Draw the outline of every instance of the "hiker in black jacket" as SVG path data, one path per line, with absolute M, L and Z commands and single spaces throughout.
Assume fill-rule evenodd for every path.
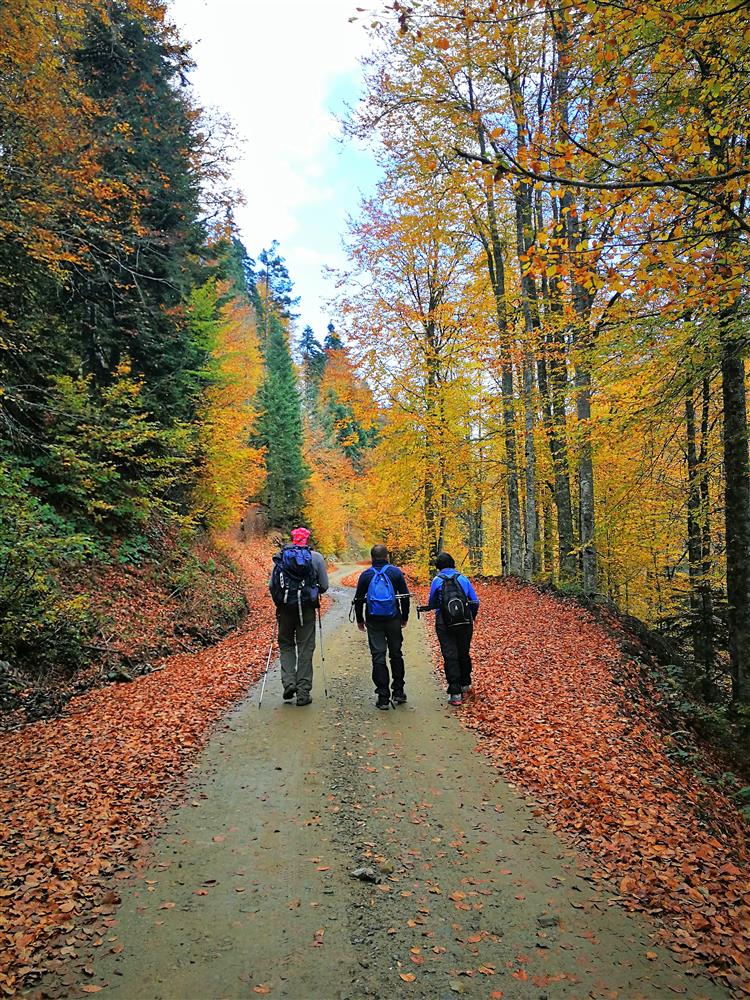
M 405 579 L 401 569 L 389 563 L 387 546 L 378 543 L 371 550 L 372 566 L 360 574 L 354 599 L 354 603 L 357 625 L 361 631 L 367 631 L 369 646 L 372 658 L 372 678 L 376 689 L 378 709 L 388 710 L 392 699 L 394 706 L 405 703 L 404 678 L 405 670 L 402 648 L 403 637 L 402 630 L 409 620 L 410 600 Z M 386 651 L 390 660 L 391 674 L 389 692 L 389 674 L 386 658 Z

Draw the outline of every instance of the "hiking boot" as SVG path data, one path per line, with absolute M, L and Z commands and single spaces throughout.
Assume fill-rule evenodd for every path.
M 283 695 L 283 700 L 288 702 L 292 700 L 295 696 L 297 692 L 296 688 L 292 686 L 284 688 Z
M 407 702 L 407 698 L 404 691 L 396 691 L 398 692 L 393 692 L 392 701 L 394 705 L 401 705 Z
M 305 706 L 311 704 L 312 700 L 311 695 L 301 692 L 297 692 L 296 705 L 299 706 Z
M 382 710 L 389 710 L 390 706 L 390 700 L 386 698 L 378 698 L 376 705 L 377 709 Z
M 463 685 L 461 690 L 464 697 L 465 698 L 472 693 L 472 687 L 469 683 L 469 685 Z
M 452 706 L 461 706 L 463 702 L 463 695 L 460 693 L 456 693 L 454 694 L 450 694 L 449 699 L 449 704 Z

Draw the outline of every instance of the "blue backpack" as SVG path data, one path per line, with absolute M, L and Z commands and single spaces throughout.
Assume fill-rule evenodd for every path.
M 373 617 L 391 618 L 397 616 L 398 610 L 394 586 L 386 571 L 388 564 L 380 568 L 373 568 L 373 575 L 368 586 L 366 598 L 367 617 Z
M 302 621 L 302 607 L 316 607 L 318 603 L 318 595 L 317 574 L 313 565 L 311 550 L 307 547 L 290 545 L 284 547 L 280 553 L 274 557 L 274 563 L 270 587 L 272 598 L 277 607 L 295 605 L 298 609 Z

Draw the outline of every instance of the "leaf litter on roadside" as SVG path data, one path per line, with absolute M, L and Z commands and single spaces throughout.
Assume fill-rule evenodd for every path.
M 624 656 L 614 638 L 578 604 L 546 595 L 527 585 L 504 583 L 478 586 L 482 606 L 473 644 L 475 696 L 462 707 L 462 720 L 479 735 L 479 748 L 501 768 L 507 777 L 536 798 L 557 830 L 596 859 L 597 876 L 614 880 L 625 909 L 642 911 L 661 924 L 660 937 L 685 962 L 695 956 L 733 988 L 750 993 L 750 858 L 746 824 L 733 801 L 667 754 L 667 735 L 657 712 L 658 693 L 649 689 L 636 664 Z M 703 772 L 719 774 L 723 768 L 703 750 Z M 433 636 L 436 661 L 441 663 Z
M 126 868 L 138 845 L 158 820 L 161 801 L 179 787 L 178 783 L 224 712 L 246 694 L 250 683 L 261 673 L 272 632 L 273 614 L 267 590 L 267 571 L 271 553 L 264 541 L 252 540 L 233 546 L 232 555 L 244 574 L 250 613 L 245 623 L 214 647 L 167 658 L 163 669 L 128 685 L 100 688 L 70 702 L 68 715 L 6 735 L 0 767 L 0 838 L 4 847 L 0 861 L 0 879 L 5 887 L 0 912 L 0 990 L 10 996 L 39 974 L 57 970 L 53 963 L 64 947 L 73 934 L 78 936 L 82 950 L 88 946 L 91 927 L 104 929 L 120 897 L 108 888 L 113 878 L 129 877 Z M 160 908 L 175 906 L 167 901 Z

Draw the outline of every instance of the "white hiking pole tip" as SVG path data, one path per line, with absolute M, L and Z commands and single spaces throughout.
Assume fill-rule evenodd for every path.
M 261 708 L 270 662 L 277 631 L 278 626 L 278 622 L 275 622 L 274 630 L 268 654 L 264 672 L 260 695 L 258 707 L 259 709 Z
M 318 605 L 318 616 L 320 639 L 321 667 L 323 676 L 324 692 L 326 699 L 328 699 L 327 682 L 325 667 L 325 660 L 323 644 L 323 639 L 322 620 L 320 607 Z

